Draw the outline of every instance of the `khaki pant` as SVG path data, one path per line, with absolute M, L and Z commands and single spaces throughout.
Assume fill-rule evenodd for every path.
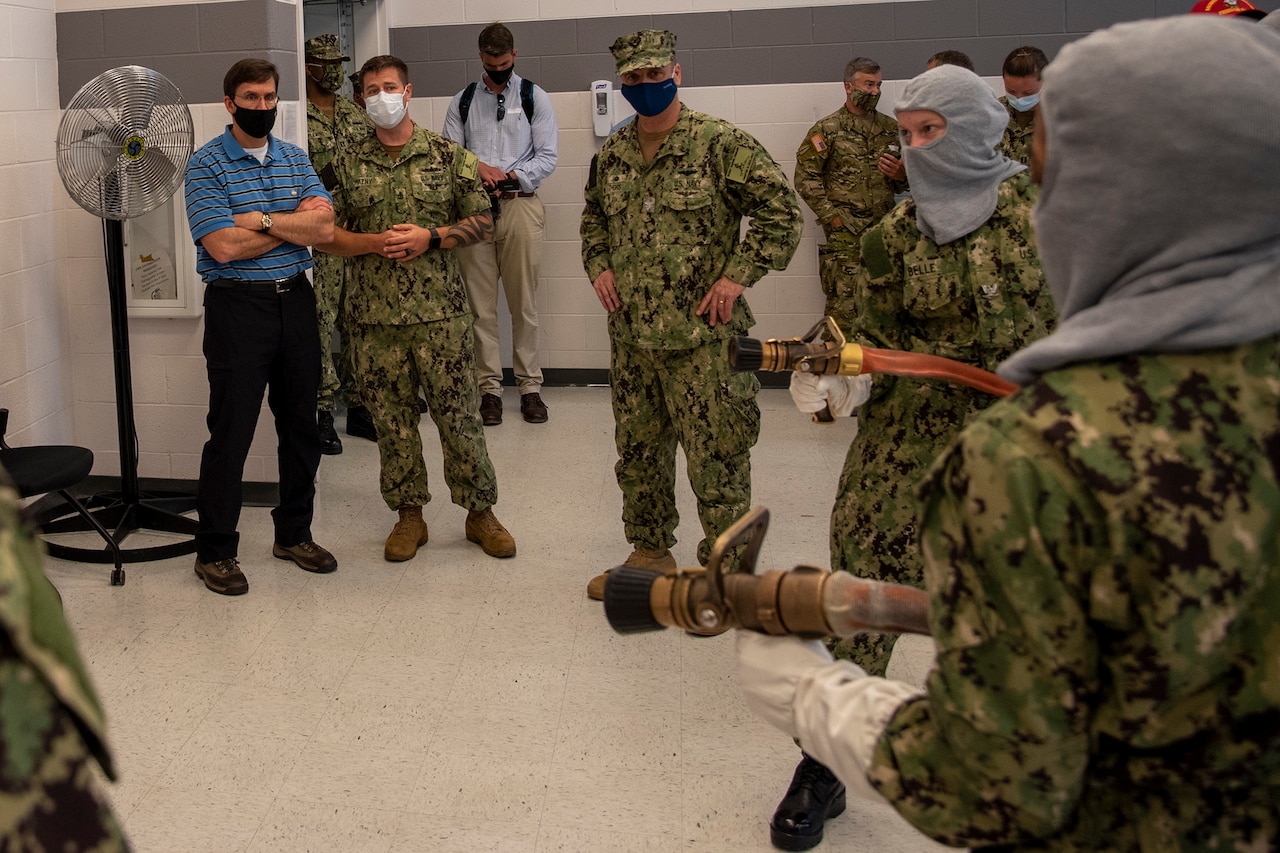
M 478 386 L 481 394 L 501 394 L 502 360 L 498 324 L 499 279 L 505 295 L 512 322 L 513 371 L 521 393 L 536 393 L 544 382 L 538 362 L 538 321 L 536 301 L 543 250 L 544 208 L 541 200 L 536 197 L 503 200 L 494 240 L 456 250 L 473 315 Z

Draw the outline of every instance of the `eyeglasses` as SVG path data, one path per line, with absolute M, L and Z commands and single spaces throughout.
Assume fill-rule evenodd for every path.
M 496 118 L 498 122 L 502 122 L 506 116 L 505 94 L 501 93 L 496 95 L 497 99 L 497 109 Z
M 245 101 L 248 108 L 257 108 L 262 105 L 269 109 L 276 106 L 278 101 L 278 95 L 273 93 L 265 96 L 261 96 L 254 94 L 241 95 L 239 99 Z

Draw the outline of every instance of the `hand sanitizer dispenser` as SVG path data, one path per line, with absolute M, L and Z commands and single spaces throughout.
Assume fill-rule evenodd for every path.
M 613 125 L 612 83 L 608 80 L 596 80 L 591 85 L 591 102 L 593 129 L 596 136 L 602 138 L 609 136 Z

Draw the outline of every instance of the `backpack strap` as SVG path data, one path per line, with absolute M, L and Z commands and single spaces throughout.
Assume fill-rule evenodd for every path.
M 522 78 L 520 92 L 522 107 L 528 121 L 532 125 L 534 113 L 534 100 L 533 96 L 534 82 L 527 78 Z
M 534 82 L 526 78 L 522 78 L 520 89 L 520 96 L 522 108 L 528 121 L 532 124 L 535 109 L 533 93 L 534 87 Z M 476 90 L 477 82 L 473 81 L 463 90 L 459 103 L 460 122 L 465 126 Z
M 478 82 L 473 81 L 464 89 L 459 103 L 460 123 L 465 126 L 468 116 L 471 104 L 473 100 Z

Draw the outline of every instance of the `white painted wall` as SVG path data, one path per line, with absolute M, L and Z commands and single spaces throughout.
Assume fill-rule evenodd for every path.
M 8 438 L 13 444 L 70 442 L 73 438 L 72 333 L 58 260 L 65 248 L 54 187 L 59 184 L 54 165 L 54 133 L 59 120 L 54 0 L 0 0 L 0 406 L 11 410 Z
M 28 0 L 31 6 L 0 0 L 0 196 L 6 203 L 0 211 L 0 404 L 15 410 L 10 434 L 23 443 L 73 440 L 94 449 L 97 474 L 119 473 L 110 329 L 100 221 L 72 204 L 55 173 L 52 151 L 58 116 L 52 0 Z M 541 192 L 547 207 L 547 242 L 540 299 L 543 365 L 549 368 L 606 368 L 609 362 L 605 317 L 581 268 L 578 227 L 588 163 L 600 144 L 590 130 L 588 93 L 552 94 L 561 131 L 560 164 Z M 201 347 L 202 319 L 133 317 L 129 323 L 141 477 L 195 478 L 206 432 L 207 384 Z M 841 85 L 829 84 L 684 89 L 681 97 L 691 106 L 727 119 L 760 138 L 790 177 L 796 147 L 811 123 L 841 105 Z M 806 208 L 806 235 L 789 269 L 768 275 L 748 293 L 760 336 L 790 337 L 807 331 L 823 310 L 815 260 L 818 232 Z M 535 4 L 484 0 L 422 4 L 409 0 L 386 0 L 388 13 L 402 17 L 412 9 L 431 7 L 432 24 L 517 17 Z M 621 2 L 580 10 L 569 0 L 543 0 L 537 7 L 545 18 L 599 13 L 619 5 L 618 14 L 727 9 L 724 2 Z M 276 478 L 275 441 L 268 418 L 263 417 L 245 472 L 245 480 L 272 481 Z M 221 131 L 227 119 L 221 104 L 193 105 L 197 146 Z M 418 123 L 437 131 L 442 127 L 447 98 L 413 100 L 410 113 Z M 58 9 L 117 8 L 147 4 L 103 0 L 60 0 Z M 760 8 L 812 4 L 812 0 L 773 0 Z M 889 82 L 882 104 L 887 111 L 900 88 Z M 620 116 L 628 109 L 619 97 Z

